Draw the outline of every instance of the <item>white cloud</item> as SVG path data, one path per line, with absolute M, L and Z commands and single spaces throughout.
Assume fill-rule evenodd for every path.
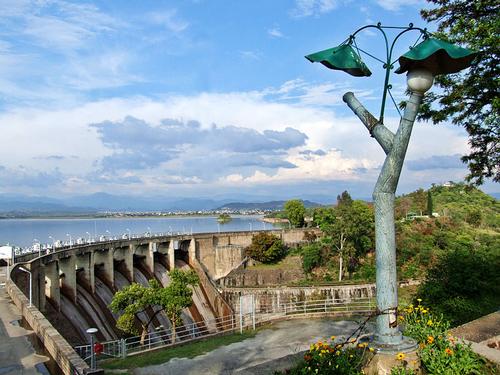
M 312 16 L 317 16 L 331 12 L 332 10 L 336 8 L 338 4 L 338 0 L 295 0 L 295 6 L 290 12 L 290 16 L 298 18 Z
M 223 187 L 268 184 L 308 183 L 334 181 L 351 181 L 369 192 L 384 158 L 383 152 L 356 117 L 336 115 L 331 106 L 311 105 L 307 96 L 293 101 L 279 98 L 288 97 L 298 88 L 303 89 L 311 84 L 300 80 L 290 81 L 275 89 L 270 88 L 259 92 L 209 93 L 168 96 L 158 99 L 139 97 L 124 99 L 109 99 L 58 110 L 19 108 L 0 114 L 0 129 L 3 147 L 0 151 L 0 159 L 6 168 L 14 171 L 20 164 L 33 171 L 48 171 L 56 169 L 64 177 L 63 182 L 54 186 L 51 191 L 77 192 L 81 190 L 125 192 L 133 185 L 144 192 L 160 192 L 167 188 L 197 186 L 207 192 L 215 186 Z M 101 143 L 97 129 L 88 125 L 106 121 L 121 122 L 127 114 L 157 127 L 165 119 L 176 119 L 184 123 L 191 120 L 199 121 L 201 129 L 212 129 L 214 123 L 219 127 L 234 126 L 264 132 L 269 129 L 282 132 L 289 127 L 307 135 L 306 145 L 282 151 L 280 158 L 295 167 L 271 167 L 265 163 L 253 166 L 251 173 L 234 170 L 234 164 L 222 163 L 214 176 L 217 180 L 207 181 L 205 175 L 174 173 L 180 168 L 193 168 L 193 162 L 203 157 L 202 153 L 184 156 L 181 151 L 172 159 L 148 169 L 118 171 L 114 174 L 104 173 L 96 176 L 100 161 L 114 152 Z M 407 160 L 418 160 L 423 156 L 465 154 L 468 148 L 464 131 L 459 127 L 416 124 L 408 151 Z M 465 175 L 465 166 L 463 170 L 451 169 L 439 175 L 435 171 L 403 171 L 404 185 L 413 188 L 442 179 L 452 179 L 457 175 Z M 386 122 L 393 130 L 397 125 L 397 118 L 387 118 Z M 38 187 L 29 186 L 35 193 Z M 52 159 L 46 155 L 58 155 Z M 311 152 L 306 150 L 323 150 Z
M 261 54 L 259 51 L 243 50 L 244 51 L 239 51 L 240 56 L 244 59 L 249 60 L 260 60 L 261 58 Z
M 274 27 L 267 30 L 268 35 L 274 38 L 283 38 L 284 36 L 284 35 L 279 28 L 280 27 Z
M 410 6 L 421 7 L 421 8 L 425 7 L 426 3 L 426 1 L 422 0 L 375 0 L 376 3 L 381 7 L 387 10 L 392 11 L 398 11 L 403 7 Z
M 180 33 L 184 31 L 189 27 L 189 23 L 181 18 L 180 18 L 175 9 L 171 9 L 164 11 L 152 12 L 148 15 L 148 19 L 155 24 L 164 26 L 168 30 L 175 33 Z

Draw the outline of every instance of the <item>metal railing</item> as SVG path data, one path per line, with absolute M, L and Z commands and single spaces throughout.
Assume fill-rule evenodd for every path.
M 273 320 L 295 318 L 306 316 L 344 315 L 349 314 L 369 314 L 376 308 L 375 298 L 361 298 L 348 301 L 331 299 L 302 301 L 276 305 L 259 304 L 251 313 L 241 314 L 237 310 L 236 314 L 210 320 L 196 322 L 178 327 L 175 333 L 170 329 L 152 330 L 146 334 L 144 338 L 137 336 L 102 343 L 104 351 L 96 358 L 100 360 L 111 358 L 124 358 L 133 354 L 164 347 L 171 347 L 181 344 L 206 338 L 211 336 L 250 329 L 255 329 L 256 325 L 260 325 Z M 90 361 L 92 353 L 90 345 L 75 346 L 75 350 L 85 361 Z

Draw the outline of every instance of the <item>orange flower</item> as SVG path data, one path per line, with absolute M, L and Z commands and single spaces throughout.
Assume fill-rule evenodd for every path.
M 449 348 L 446 348 L 445 351 L 446 354 L 450 355 L 450 356 L 454 354 L 453 350 Z
M 433 336 L 428 336 L 427 338 L 427 342 L 428 344 L 432 344 L 434 341 L 435 340 Z
M 312 357 L 306 354 L 305 356 L 304 354 L 304 359 L 305 361 L 309 361 L 313 358 Z

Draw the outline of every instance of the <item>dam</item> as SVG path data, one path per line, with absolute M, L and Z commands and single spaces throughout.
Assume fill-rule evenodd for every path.
M 248 232 L 210 233 L 121 239 L 61 248 L 47 254 L 34 253 L 17 256 L 11 274 L 12 284 L 9 290 L 15 292 L 16 288 L 31 299 L 31 309 L 38 313 L 25 318 L 31 326 L 38 324 L 37 319 L 46 319 L 64 340 L 69 348 L 88 343 L 89 337 L 86 331 L 89 327 L 97 328 L 96 339 L 102 342 L 114 340 L 127 336 L 116 327 L 117 315 L 108 308 L 115 292 L 134 282 L 144 285 L 151 279 L 156 279 L 164 286 L 169 285 L 169 271 L 175 268 L 192 269 L 199 275 L 200 284 L 193 289 L 193 304 L 182 312 L 182 323 L 178 330 L 185 337 L 195 337 L 201 333 L 215 333 L 223 327 L 216 323 L 218 318 L 234 315 L 234 309 L 224 298 L 216 282 L 241 265 L 246 258 L 244 249 L 251 243 L 253 237 L 258 231 Z M 287 245 L 292 246 L 304 242 L 304 229 L 271 231 Z M 155 315 L 148 334 L 155 340 L 155 330 L 171 327 L 171 323 L 165 313 L 161 312 Z M 144 322 L 150 319 L 155 312 L 155 306 L 142 313 L 139 319 Z M 54 350 L 52 358 L 59 358 L 61 354 Z M 50 353 L 47 337 L 42 339 Z M 28 314 L 28 309 L 23 309 L 23 316 Z M 185 327 L 190 327 L 187 336 Z M 46 331 L 36 334 L 43 336 Z

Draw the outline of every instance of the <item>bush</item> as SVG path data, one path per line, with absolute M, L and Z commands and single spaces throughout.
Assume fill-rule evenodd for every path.
M 252 237 L 252 243 L 246 250 L 246 254 L 253 259 L 263 263 L 273 263 L 278 261 L 282 259 L 286 254 L 287 250 L 285 246 L 281 240 L 276 236 L 270 233 L 266 232 L 262 232 Z
M 458 325 L 472 320 L 496 310 L 500 304 L 500 275 L 498 271 L 500 267 L 500 252 L 494 248 L 490 251 L 479 248 L 474 251 L 469 250 L 460 243 L 457 250 L 445 253 L 433 267 L 428 270 L 425 282 L 420 286 L 417 294 L 428 301 L 440 313 L 454 325 Z
M 303 268 L 306 273 L 310 273 L 314 268 L 320 265 L 322 260 L 321 253 L 321 247 L 317 243 L 302 247 L 302 256 Z
M 457 341 L 457 339 L 448 334 L 449 323 L 442 319 L 441 315 L 433 313 L 418 300 L 417 306 L 410 305 L 400 311 L 402 312 L 399 318 L 404 329 L 403 333 L 419 342 L 418 354 L 421 360 L 424 373 L 446 375 L 466 374 L 470 375 L 493 374 L 494 370 L 489 369 L 482 358 L 473 352 L 469 346 Z M 289 374 L 294 375 L 313 374 L 324 375 L 339 374 L 354 375 L 363 374 L 363 368 L 371 359 L 373 350 L 368 342 L 360 342 L 356 339 L 339 339 L 332 336 L 330 340 L 324 340 L 310 345 L 310 349 L 305 353 L 303 359 L 295 367 L 284 372 L 275 372 L 275 374 Z M 404 353 L 398 353 L 394 355 L 399 365 L 391 370 L 391 375 L 416 375 L 415 371 L 411 369 Z

